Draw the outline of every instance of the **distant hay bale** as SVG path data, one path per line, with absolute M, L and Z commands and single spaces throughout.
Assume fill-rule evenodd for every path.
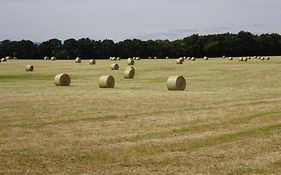
M 258 56 L 257 59 L 261 59 L 261 56 Z
M 115 80 L 113 76 L 109 75 L 104 75 L 100 77 L 98 83 L 99 81 L 99 87 L 102 88 L 114 88 L 115 84 Z
M 117 58 L 116 57 L 112 57 L 112 60 L 117 60 Z
M 193 57 L 192 56 L 191 61 L 196 61 L 196 59 L 197 58 Z
M 119 69 L 119 65 L 116 63 L 112 64 L 111 65 L 111 70 L 118 70 Z
M 185 57 L 184 55 L 183 59 L 187 59 L 186 55 Z
M 121 58 L 119 57 L 117 57 L 117 60 L 121 60 Z
M 182 76 L 172 76 L 168 78 L 167 82 L 167 86 L 168 90 L 185 90 L 186 86 L 186 81 L 184 77 Z
M 49 58 L 50 57 L 46 56 L 45 55 L 44 60 L 49 60 Z
M 13 57 L 14 61 L 15 60 L 19 59 L 17 57 Z
M 135 60 L 140 61 L 140 57 L 136 57 Z
M 233 57 L 229 57 L 229 60 L 233 60 Z
M 71 79 L 69 75 L 64 73 L 62 74 L 60 74 L 56 75 L 54 79 L 56 87 L 57 86 L 69 86 L 71 82 Z
M 51 56 L 51 61 L 56 61 L 56 57 L 54 55 L 52 58 Z
M 225 54 L 224 56 L 223 54 L 222 58 L 226 58 Z
M 96 64 L 96 63 L 95 59 L 91 59 L 90 61 L 89 59 L 89 64 L 94 65 L 92 64 Z
M 247 62 L 248 60 L 248 58 L 247 57 L 243 57 L 243 60 L 241 60 Z
M 135 69 L 132 67 L 127 67 L 125 71 L 124 72 L 124 78 L 127 79 L 133 79 L 135 75 Z
M 33 71 L 34 70 L 34 66 L 32 65 L 26 65 L 25 67 L 26 71 Z
M 271 59 L 268 55 L 268 57 L 266 57 L 266 60 L 270 60 Z
M 206 56 L 205 55 L 204 60 L 208 60 L 208 57 Z
M 131 59 L 128 59 L 127 62 L 128 65 L 134 65 L 135 61 Z
M 261 57 L 260 60 L 265 60 L 265 57 Z
M 7 59 L 6 58 L 2 58 L 1 61 L 3 62 L 7 62 Z
M 76 57 L 75 62 L 76 63 L 81 63 L 81 58 L 80 57 Z
M 244 59 L 245 58 L 241 57 L 240 56 L 239 61 L 243 61 Z
M 257 56 L 254 56 L 254 59 L 257 59 Z
M 155 55 L 154 59 L 158 59 Z
M 148 59 L 152 59 L 151 55 L 150 57 L 149 55 Z
M 166 58 L 167 59 L 169 59 L 168 55 Z
M 177 59 L 176 62 L 178 64 L 183 64 L 184 63 L 184 59 L 181 57 Z
M 11 56 L 6 56 L 5 58 L 8 60 L 12 58 Z
M 190 57 L 185 58 L 188 60 L 189 60 L 192 58 Z

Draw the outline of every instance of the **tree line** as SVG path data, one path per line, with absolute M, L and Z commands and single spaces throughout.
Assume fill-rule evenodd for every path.
M 243 56 L 266 55 L 274 56 L 277 55 L 281 55 L 281 36 L 277 33 L 256 35 L 249 32 L 242 31 L 237 34 L 227 33 L 222 34 L 204 35 L 193 34 L 193 35 L 177 40 L 172 41 L 166 40 L 150 40 L 144 41 L 137 39 L 128 39 L 123 41 L 117 42 L 108 39 L 101 41 L 92 40 L 88 38 L 77 39 L 68 39 L 62 42 L 61 40 L 53 39 L 39 43 L 35 43 L 29 40 L 14 41 L 6 40 L 0 42 L 0 57 L 10 56 L 19 58 L 20 59 L 41 59 L 45 56 L 55 56 L 59 59 L 73 59 L 77 57 L 86 58 L 105 59 L 113 56 L 118 57 L 125 58 L 137 56 L 143 58 L 153 57 L 164 58 L 168 56 L 172 58 L 184 56 L 203 57 L 203 56 L 214 57 L 219 57 L 223 55 L 228 56 Z

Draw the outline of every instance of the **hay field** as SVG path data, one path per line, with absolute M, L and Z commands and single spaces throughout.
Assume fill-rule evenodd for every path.
M 97 61 L 96 65 L 89 65 L 85 59 L 79 64 L 75 64 L 74 60 L 67 61 L 21 60 L 9 60 L 5 63 L 0 63 L 0 174 L 280 174 L 281 167 L 281 57 L 272 57 L 271 61 L 251 60 L 244 62 L 239 62 L 237 57 L 232 61 L 219 58 L 206 61 L 199 59 L 195 61 L 185 61 L 183 65 L 176 64 L 176 60 L 147 60 L 135 61 L 136 74 L 134 79 L 123 79 L 123 73 L 127 65 L 127 60 L 115 61 L 120 65 L 120 70 L 111 70 L 110 65 L 114 62 L 107 60 Z M 168 91 L 166 87 L 167 78 L 173 75 L 183 75 L 187 81 L 187 89 L 183 91 Z M 98 85 L 98 78 L 102 75 L 113 75 L 116 83 L 114 89 L 101 89 Z M 69 87 L 59 87 L 54 85 L 54 76 L 60 73 L 68 73 L 71 77 L 71 83 Z M 28 64 L 34 65 L 34 72 L 26 72 L 24 67 Z

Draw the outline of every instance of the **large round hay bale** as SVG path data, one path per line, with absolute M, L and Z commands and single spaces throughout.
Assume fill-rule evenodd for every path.
M 76 57 L 75 62 L 76 63 L 81 63 L 81 58 L 80 57 Z
M 128 65 L 134 65 L 135 61 L 131 59 L 128 59 L 127 61 Z
M 227 56 L 223 55 L 222 58 L 225 58 Z
M 45 55 L 44 60 L 49 60 L 49 58 L 50 57 L 46 56 Z
M 168 55 L 166 58 L 167 59 L 169 59 Z
M 7 62 L 7 59 L 6 58 L 2 58 L 1 61 L 3 62 Z
M 204 60 L 208 60 L 208 57 L 206 56 L 205 55 Z
M 167 86 L 168 90 L 185 90 L 186 86 L 186 81 L 184 77 L 182 76 L 172 76 L 168 78 L 167 82 Z
M 265 60 L 265 57 L 261 57 L 260 60 L 263 60 L 261 61 Z
M 190 57 L 185 58 L 188 60 L 189 60 L 192 58 Z
M 271 59 L 268 55 L 268 57 L 266 57 L 266 60 L 270 60 Z
M 56 57 L 54 55 L 52 58 L 51 56 L 51 61 L 56 61 Z
M 247 57 L 243 57 L 243 61 L 247 62 L 248 60 L 248 58 Z
M 135 60 L 140 61 L 140 57 L 136 57 Z
M 158 59 L 155 55 L 154 59 Z
M 118 70 L 119 69 L 119 65 L 116 63 L 112 64 L 111 65 L 111 70 Z
M 241 57 L 240 56 L 239 61 L 243 61 L 244 59 L 245 58 Z
M 102 88 L 114 88 L 115 84 L 115 80 L 113 76 L 109 75 L 104 75 L 100 77 L 98 83 L 99 83 L 99 87 Z
M 229 60 L 233 60 L 233 57 L 229 57 Z
M 55 85 L 58 86 L 69 86 L 71 82 L 71 79 L 69 75 L 64 73 L 63 74 L 59 74 L 55 76 L 54 81 L 55 79 Z
M 121 58 L 119 57 L 115 58 L 118 60 L 121 60 Z
M 184 63 L 184 59 L 181 57 L 175 61 L 177 62 L 175 63 L 179 64 L 183 64 Z
M 34 66 L 32 65 L 26 65 L 25 67 L 26 71 L 33 71 L 34 70 Z
M 7 56 L 5 57 L 7 60 L 11 59 L 11 56 Z
M 90 65 L 95 64 L 96 64 L 96 63 L 95 59 L 91 59 L 90 61 L 89 59 L 89 64 L 92 64 Z
M 150 57 L 149 55 L 148 59 L 152 59 L 151 55 Z
M 127 67 L 125 71 L 124 72 L 124 78 L 127 79 L 133 79 L 135 74 L 135 69 L 132 67 Z
M 196 59 L 197 58 L 193 57 L 192 56 L 191 61 L 196 61 Z

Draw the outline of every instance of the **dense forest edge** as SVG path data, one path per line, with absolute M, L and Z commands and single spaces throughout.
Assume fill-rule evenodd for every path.
M 264 55 L 273 56 L 281 55 L 281 36 L 277 33 L 256 35 L 249 32 L 242 31 L 237 34 L 227 33 L 222 34 L 202 35 L 194 34 L 185 38 L 173 41 L 165 40 L 150 40 L 144 41 L 137 39 L 129 39 L 115 43 L 114 41 L 108 39 L 101 41 L 92 40 L 88 38 L 77 39 L 68 39 L 63 41 L 56 39 L 50 39 L 39 44 L 28 40 L 14 41 L 6 40 L 0 41 L 0 58 L 7 56 L 17 57 L 19 59 L 43 59 L 44 56 L 55 56 L 59 59 L 73 59 L 78 56 L 87 59 L 87 58 L 104 59 L 113 56 L 124 58 L 137 56 L 142 58 L 155 57 L 162 58 L 169 57 L 174 58 L 183 56 L 204 57 L 202 56 L 215 57 L 219 57 L 223 55 L 228 56 L 253 56 L 255 55 L 266 56 Z

